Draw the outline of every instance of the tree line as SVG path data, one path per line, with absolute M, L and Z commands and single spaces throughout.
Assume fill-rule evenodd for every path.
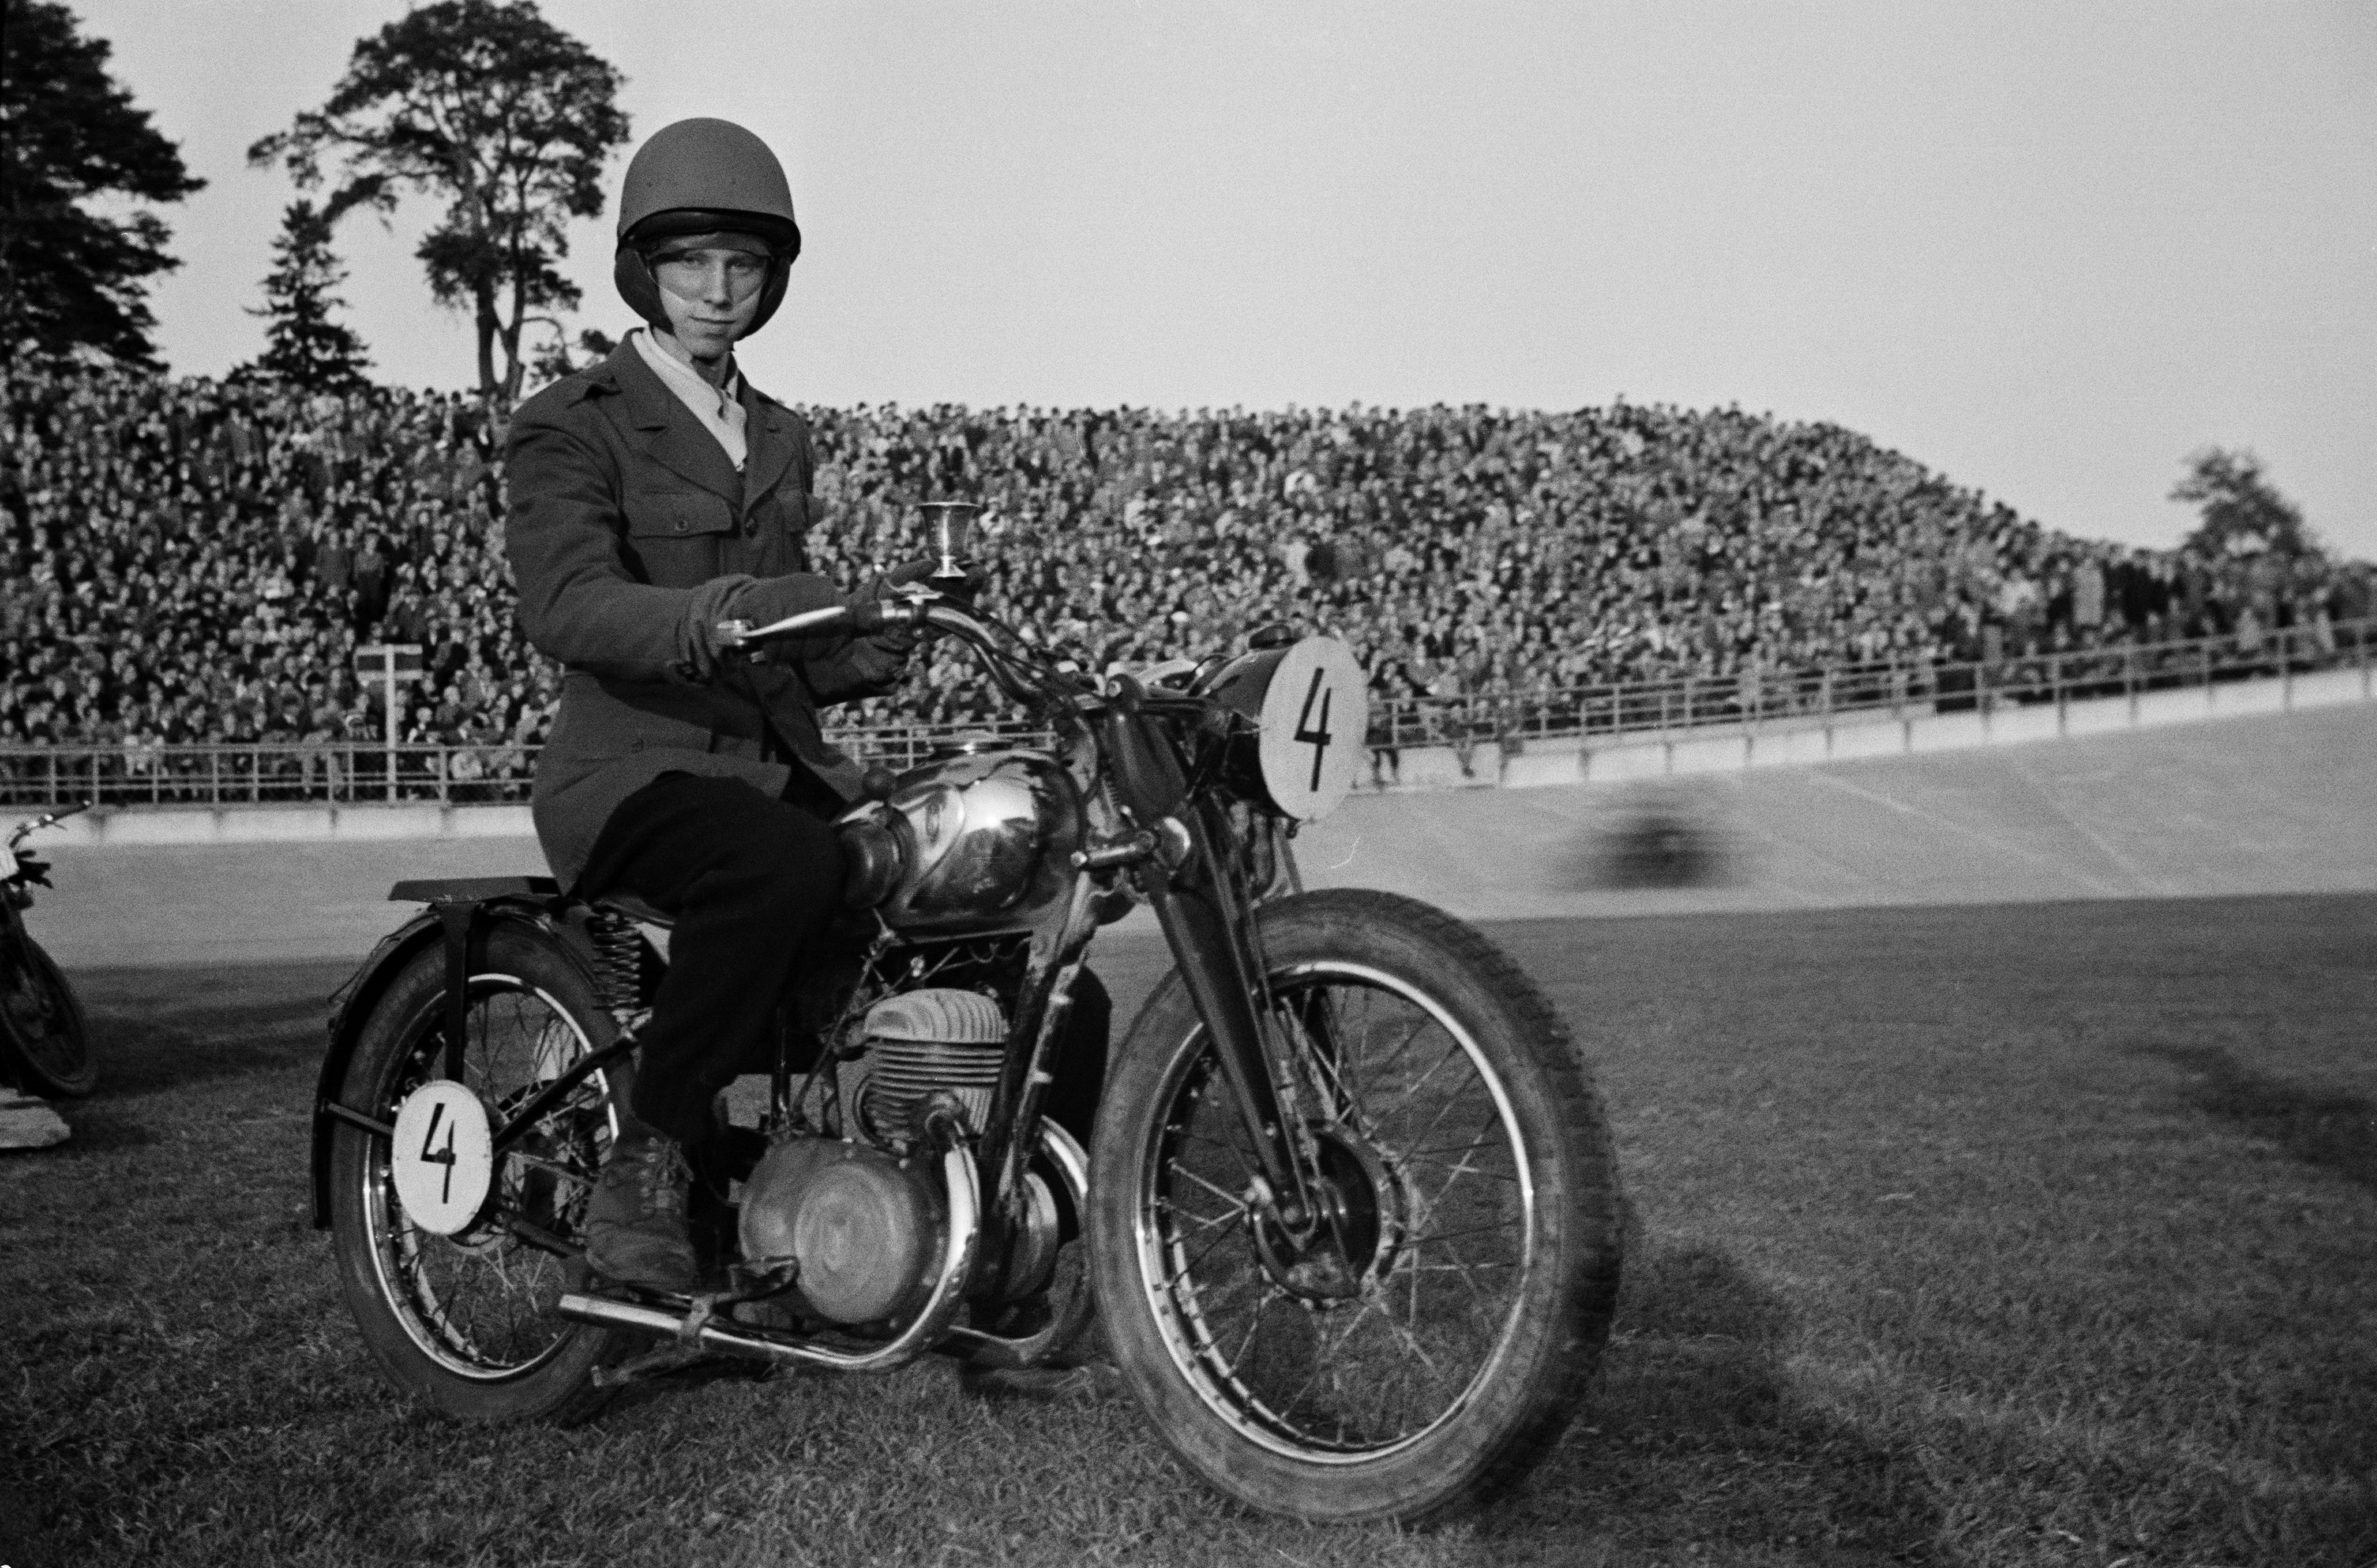
M 234 372 L 305 389 L 343 391 L 368 385 L 368 348 L 340 317 L 346 269 L 333 245 L 340 223 L 359 210 L 389 221 L 406 195 L 443 203 L 443 212 L 415 250 L 433 300 L 472 320 L 480 395 L 508 406 L 531 377 L 548 379 L 614 346 L 600 331 L 569 332 L 563 317 L 580 304 L 580 291 L 562 274 L 569 221 L 603 213 L 604 165 L 630 136 L 619 72 L 524 0 L 435 0 L 361 39 L 324 102 L 248 148 L 251 166 L 283 168 L 301 195 L 285 208 L 263 288 L 264 352 Z M 53 0 L 4 0 L 6 42 L 0 74 L 0 345 L 157 367 L 146 283 L 179 264 L 166 248 L 171 231 L 151 208 L 181 201 L 205 186 L 108 70 L 109 43 L 84 35 L 68 7 Z M 2316 555 L 2319 544 L 2252 451 L 2214 447 L 2192 454 L 2169 498 L 2197 505 L 2201 521 L 2188 545 L 2225 554 Z M 92 198 L 112 195 L 147 204 L 125 217 L 104 215 Z
M 494 401 L 513 401 L 529 376 L 569 367 L 573 353 L 606 346 L 597 334 L 569 336 L 562 319 L 581 299 L 559 266 L 568 254 L 567 221 L 603 213 L 604 164 L 629 138 L 629 120 L 616 103 L 624 77 L 581 42 L 545 19 L 532 0 L 436 0 L 361 39 L 326 100 L 247 150 L 251 166 L 282 168 L 301 195 L 285 208 L 262 289 L 265 351 L 240 370 L 308 389 L 348 389 L 367 380 L 368 349 L 340 316 L 345 269 L 333 245 L 340 221 L 361 210 L 388 221 L 406 195 L 443 204 L 415 252 L 434 301 L 466 314 L 475 329 L 477 388 Z M 166 248 L 171 231 L 152 208 L 178 202 L 205 186 L 108 69 L 109 43 L 85 35 L 68 7 L 53 0 L 3 0 L 7 47 L 0 63 L 0 341 L 52 353 L 93 353 L 136 367 L 157 365 L 145 285 L 179 264 Z M 146 204 L 127 217 L 108 216 L 93 199 L 113 195 Z

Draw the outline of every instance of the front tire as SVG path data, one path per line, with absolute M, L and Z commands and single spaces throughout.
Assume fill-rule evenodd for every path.
M 520 1142 L 498 1155 L 487 1205 L 477 1223 L 454 1236 L 434 1235 L 409 1221 L 392 1175 L 389 1138 L 340 1123 L 331 1147 L 332 1224 L 343 1292 L 365 1341 L 398 1385 L 448 1415 L 476 1421 L 585 1420 L 608 1399 L 591 1373 L 626 1352 L 625 1335 L 561 1319 L 554 1311 L 573 1251 L 582 1253 L 582 1218 L 593 1180 L 616 1129 L 604 1074 L 596 1071 Z M 516 922 L 502 922 L 488 933 L 484 968 L 470 976 L 463 1079 L 496 1120 L 580 1058 L 613 1042 L 615 1028 L 583 975 L 547 937 Z M 392 1127 L 405 1096 L 443 1071 L 447 1032 L 445 952 L 434 945 L 400 970 L 365 1020 L 340 1093 L 342 1103 Z
M 77 996 L 64 973 L 31 936 L 20 931 L 14 941 L 0 934 L 0 1042 L 30 1092 L 49 1096 L 82 1098 L 91 1093 L 97 1082 L 97 1065 L 90 1047 L 88 1024 Z
M 1607 1129 L 1585 1068 L 1557 1011 L 1522 970 L 1474 929 L 1424 904 L 1385 893 L 1335 889 L 1263 905 L 1260 927 L 1275 1021 L 1298 1048 L 1307 1084 L 1299 1109 L 1322 1170 L 1326 1231 L 1301 1240 L 1260 1218 L 1248 1196 L 1258 1164 L 1197 1014 L 1177 973 L 1156 988 L 1117 1056 L 1091 1159 L 1092 1260 L 1100 1315 L 1120 1369 L 1169 1444 L 1205 1480 L 1257 1509 L 1317 1522 L 1428 1521 L 1471 1510 L 1526 1473 L 1571 1418 L 1607 1339 L 1619 1273 L 1619 1203 Z

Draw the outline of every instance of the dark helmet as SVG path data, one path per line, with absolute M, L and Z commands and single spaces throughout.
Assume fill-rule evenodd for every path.
M 727 231 L 755 234 L 770 245 L 771 267 L 747 335 L 763 326 L 780 305 L 802 242 L 786 178 L 779 161 L 757 135 L 731 122 L 712 117 L 677 121 L 651 136 L 633 156 L 626 173 L 619 202 L 615 283 L 624 300 L 649 323 L 665 331 L 668 323 L 649 263 L 661 242 L 675 236 Z

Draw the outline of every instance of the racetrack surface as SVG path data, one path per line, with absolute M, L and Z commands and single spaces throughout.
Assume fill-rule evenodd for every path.
M 369 1361 L 337 1296 L 328 1239 L 305 1226 L 306 1123 L 326 994 L 347 962 L 82 972 L 105 1071 L 65 1148 L 0 1161 L 0 1560 L 12 1563 L 655 1562 L 1380 1563 L 2169 1564 L 2359 1568 L 2377 1551 L 2377 1337 L 2367 1334 L 2367 1282 L 2377 1274 L 2377 894 L 1958 905 L 1495 923 L 1489 930 L 1550 990 L 1597 1067 L 1637 1222 L 1618 1335 L 1581 1421 L 1535 1478 L 1486 1520 L 1428 1536 L 1312 1531 L 1239 1514 L 1182 1475 L 1127 1401 L 1048 1406 L 966 1397 L 939 1363 L 880 1379 L 696 1382 L 632 1397 L 583 1430 L 462 1429 L 406 1406 Z M 1152 937 L 1117 931 L 1093 954 L 1128 1015 L 1165 964 Z
M 1641 784 L 1361 794 L 1300 838 L 1298 860 L 1312 884 L 1374 887 L 1410 893 L 1471 919 L 1490 920 L 2377 890 L 2377 703 L 1938 755 L 1887 758 Z M 542 873 L 542 855 L 528 838 L 380 843 L 71 848 L 56 852 L 55 885 L 30 917 L 30 928 L 68 969 L 361 956 L 410 911 L 386 903 L 388 888 L 401 878 Z

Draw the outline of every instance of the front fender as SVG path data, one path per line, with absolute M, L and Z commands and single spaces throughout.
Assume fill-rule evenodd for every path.
M 421 952 L 444 941 L 444 925 L 434 907 L 420 911 L 378 942 L 359 967 L 331 996 L 326 1048 L 317 1078 L 311 1127 L 310 1168 L 311 1219 L 315 1229 L 329 1226 L 328 1165 L 331 1136 L 340 1120 L 331 1111 L 365 1023 L 397 975 Z M 482 903 L 482 921 L 510 920 L 529 925 L 552 940 L 599 987 L 593 951 L 578 922 L 556 918 L 549 900 L 523 897 L 501 897 Z

